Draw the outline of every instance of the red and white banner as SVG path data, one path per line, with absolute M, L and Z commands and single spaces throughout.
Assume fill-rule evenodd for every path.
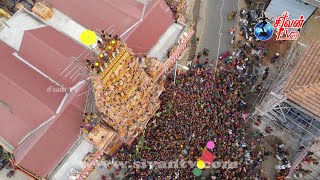
M 80 175 L 80 177 L 78 177 L 78 180 L 83 180 L 87 178 L 92 170 L 96 167 L 103 155 L 103 151 L 99 151 L 99 149 L 94 155 L 93 159 L 84 167 Z

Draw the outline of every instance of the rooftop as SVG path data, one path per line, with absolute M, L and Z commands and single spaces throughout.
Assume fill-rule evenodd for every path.
M 24 31 L 35 29 L 42 27 L 43 27 L 47 26 L 37 19 L 33 17 L 29 14 L 25 12 L 27 11 L 21 10 L 15 14 L 8 20 L 6 22 L 0 29 L 0 39 L 14 49 L 14 50 L 19 51 L 22 40 L 24 33 Z
M 303 56 L 298 62 L 295 68 L 290 76 L 288 81 L 284 89 L 284 95 L 290 100 L 304 108 L 319 117 L 320 117 L 320 40 L 314 41 L 309 45 L 308 49 Z
M 73 28 L 66 29 L 62 29 L 61 25 L 57 25 L 61 20 L 66 25 L 68 25 L 81 24 L 86 28 L 94 31 L 100 33 L 101 30 L 105 30 L 107 33 L 118 34 L 128 45 L 135 53 L 140 54 L 138 53 L 144 54 L 148 53 L 166 31 L 169 26 L 173 23 L 173 15 L 170 9 L 164 0 L 157 0 L 149 1 L 145 0 L 141 1 L 135 0 L 123 0 L 119 1 L 113 0 L 95 0 L 88 6 L 87 0 L 80 0 L 76 1 L 72 0 L 68 1 L 60 0 L 47 0 L 48 3 L 52 5 L 57 13 L 47 23 L 60 30 L 67 32 L 72 32 Z M 56 11 L 57 8 L 60 11 Z
M 64 93 L 54 93 L 54 94 L 47 92 L 47 88 L 56 85 L 38 73 L 30 68 L 13 55 L 14 50 L 1 41 L 0 42 L 0 60 L 1 64 L 0 69 L 0 101 L 2 102 L 2 106 L 0 106 L 1 123 L 7 126 L 0 126 L 0 136 L 4 138 L 13 148 L 17 147 L 20 141 L 31 131 L 49 119 L 54 115 L 64 96 Z M 28 104 L 34 105 L 32 107 Z
M 82 44 L 80 40 L 80 35 L 86 28 L 75 21 L 57 9 L 53 8 L 54 12 L 54 14 L 49 20 L 42 22 L 49 26 L 53 26 L 52 27 L 60 32 L 62 32 L 67 36 L 77 42 L 83 46 L 86 46 Z M 95 44 L 91 46 L 94 47 L 97 45 Z M 92 30 L 97 32 L 99 32 L 96 30 Z
M 0 126 L 0 140 L 5 140 L 6 143 L 13 152 L 17 164 L 33 173 L 42 177 L 46 177 L 61 161 L 79 137 L 81 124 L 87 97 L 86 77 L 85 68 L 81 63 L 76 63 L 72 57 L 82 59 L 92 53 L 87 49 L 65 36 L 66 35 L 45 24 L 31 13 L 25 10 L 19 10 L 7 23 L 9 27 L 5 25 L 1 27 L 0 32 L 0 74 L 0 113 L 1 117 L 0 122 L 6 126 Z M 61 89 L 63 87 L 69 90 Z M 56 88 L 56 92 L 52 88 Z
M 280 16 L 285 12 L 283 11 L 289 11 L 289 19 L 300 19 L 298 18 L 302 15 L 304 15 L 304 19 L 307 20 L 312 13 L 316 10 L 316 7 L 311 5 L 306 4 L 303 2 L 295 0 L 278 0 L 274 1 L 271 1 L 266 10 L 265 9 L 265 13 L 266 17 L 271 18 L 273 17 L 272 21 L 274 21 Z
M 312 5 L 317 7 L 320 8 L 320 1 L 318 0 L 302 0 L 305 2 Z
M 183 29 L 183 26 L 175 23 L 171 25 L 167 30 L 161 37 L 155 46 L 149 51 L 149 55 L 152 57 L 154 57 L 161 61 L 164 61 L 168 54 L 169 49 L 176 43 Z
M 19 50 L 24 32 L 30 30 L 37 29 L 41 27 L 51 26 L 52 27 L 66 36 L 72 39 L 80 45 L 86 47 L 88 47 L 81 43 L 80 39 L 80 35 L 86 28 L 76 22 L 69 17 L 58 10 L 53 8 L 54 14 L 49 20 L 45 21 L 33 13 L 25 9 L 21 9 L 15 13 L 9 20 L 7 20 L 5 24 L 0 27 L 0 39 L 13 48 L 18 51 Z M 92 47 L 96 47 L 95 43 Z
M 143 13 L 144 4 L 138 1 L 132 0 L 123 0 L 119 1 L 113 0 L 93 0 L 90 4 L 85 0 L 71 0 L 67 1 L 61 0 L 46 0 L 50 5 L 64 13 L 75 21 L 94 31 L 98 32 L 109 29 L 114 31 L 114 33 L 121 35 L 137 22 L 139 21 Z
M 66 159 L 64 164 L 60 167 L 58 167 L 56 172 L 54 173 L 50 179 L 55 180 L 64 180 L 69 179 L 69 177 L 74 175 L 76 172 L 77 171 L 81 171 L 82 168 L 86 165 L 85 162 L 82 161 L 85 156 L 88 152 L 93 152 L 96 150 L 94 146 L 90 144 L 86 141 L 84 140 L 80 140 L 79 143 L 80 143 L 78 147 L 76 147 L 70 156 Z
M 72 98 L 70 98 L 63 111 L 60 113 L 47 125 L 38 130 L 35 134 L 28 139 L 22 144 L 14 151 L 14 155 L 16 162 L 21 166 L 33 173 L 37 175 L 42 177 L 46 177 L 50 172 L 54 170 L 63 159 L 72 146 L 74 145 L 76 141 L 80 136 L 80 125 L 82 124 L 82 120 L 84 111 L 83 107 L 85 106 L 86 98 L 85 89 L 80 90 L 85 86 L 81 86 L 79 92 L 74 92 Z
M 150 51 L 156 44 L 170 27 L 173 23 L 173 15 L 170 9 L 164 0 L 155 0 L 148 3 L 146 7 L 145 13 L 141 21 L 133 31 L 131 31 L 126 40 L 126 44 L 132 49 L 134 53 L 140 53 L 145 54 L 150 53 Z M 168 49 L 171 45 L 167 45 Z M 176 37 L 172 37 L 175 39 Z M 177 26 L 172 26 L 175 27 Z M 169 35 L 171 34 L 166 34 Z

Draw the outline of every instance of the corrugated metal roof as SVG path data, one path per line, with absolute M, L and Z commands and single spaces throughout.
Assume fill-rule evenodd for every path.
M 74 86 L 78 81 L 71 80 L 70 77 L 60 76 L 61 72 L 71 63 L 68 58 L 71 56 L 78 56 L 83 52 L 84 48 L 50 27 L 45 27 L 25 32 L 20 49 L 19 56 L 23 58 L 25 62 L 13 55 L 14 50 L 0 40 L 0 99 L 3 105 L 0 105 L 1 124 L 0 129 L 0 136 L 15 147 L 14 155 L 19 165 L 32 172 L 45 178 L 48 173 L 54 169 L 74 143 L 78 137 L 87 95 L 80 91 L 73 91 L 67 97 L 60 113 L 56 114 L 56 110 L 63 100 L 65 92 L 57 93 L 48 92 L 47 89 L 51 86 L 55 87 L 55 84 L 46 77 L 36 71 L 37 68 L 56 81 L 69 87 Z M 55 115 L 53 119 L 46 124 L 43 123 Z M 29 63 L 34 66 L 31 67 L 25 63 Z M 81 90 L 85 83 L 79 87 Z M 17 143 L 24 139 L 20 144 Z
M 170 9 L 164 0 L 156 0 L 146 8 L 146 12 L 143 20 L 138 26 L 130 35 L 126 41 L 127 45 L 132 49 L 134 53 L 148 53 L 151 49 L 157 43 L 160 38 L 167 30 L 173 22 L 173 15 Z
M 150 50 L 148 54 L 152 57 L 154 57 L 158 59 L 160 61 L 165 61 L 168 54 L 169 49 L 176 43 L 179 37 L 179 36 L 183 30 L 183 26 L 179 24 L 175 23 L 173 23 L 161 37 L 158 41 L 158 43 Z
M 173 22 L 173 15 L 170 9 L 164 0 L 157 0 L 149 1 L 144 9 L 144 4 L 136 0 L 94 0 L 89 3 L 85 0 L 47 0 L 48 3 L 84 26 L 95 31 L 100 33 L 100 30 L 108 30 L 106 32 L 120 35 L 126 32 L 122 38 L 135 53 L 146 53 L 154 46 L 161 36 Z M 143 12 L 145 12 L 141 23 L 140 21 Z
M 0 30 L 0 39 L 17 51 L 19 51 L 23 36 L 23 32 L 27 30 L 34 29 L 47 26 L 37 19 L 34 18 L 24 11 L 24 9 L 21 9 L 13 15 L 10 19 L 6 21 L 6 25 L 2 26 Z
M 21 161 L 27 154 L 35 145 L 47 131 L 50 128 L 56 117 L 55 116 L 53 120 L 48 123 L 47 123 L 39 129 L 27 137 L 14 151 L 14 156 L 16 163 L 20 163 Z
M 73 61 L 68 58 L 72 57 L 78 57 L 85 49 L 81 46 L 67 37 L 62 34 L 51 27 L 44 27 L 36 29 L 33 30 L 25 31 L 22 43 L 20 48 L 19 55 L 26 60 L 31 64 L 43 72 L 51 78 L 60 84 L 68 88 L 73 87 L 80 79 L 72 80 L 70 76 L 66 77 L 67 73 L 61 74 Z M 38 51 L 33 51 L 36 49 Z M 70 71 L 71 69 L 67 70 Z
M 123 33 L 140 19 L 144 5 L 138 1 L 132 0 L 91 0 L 90 2 L 86 0 L 67 0 L 69 1 L 61 0 L 45 0 L 50 4 L 84 26 L 98 32 L 101 30 L 106 30 L 110 27 L 110 33 L 113 29 L 119 35 Z
M 320 8 L 320 1 L 318 0 L 302 0 L 305 2 L 312 5 L 317 7 Z
M 85 107 L 86 95 L 80 91 L 75 91 L 69 96 L 72 97 L 67 103 L 67 107 L 49 124 L 41 129 L 21 145 L 18 149 L 14 151 L 14 155 L 16 159 L 16 163 L 33 173 L 42 177 L 46 177 L 61 161 L 66 154 L 78 138 L 80 134 L 80 125 L 82 124 L 83 114 L 83 109 L 78 107 Z M 86 84 L 84 84 L 78 88 L 80 89 Z
M 13 146 L 17 147 L 18 143 L 27 133 L 47 120 L 54 115 L 65 93 L 51 93 L 46 90 L 50 86 L 54 86 L 54 84 L 44 77 L 29 67 L 11 54 L 15 51 L 3 42 L 0 41 L 0 85 L 0 99 L 10 109 L 0 106 L 0 113 L 1 117 L 0 121 L 3 126 L 0 126 L 0 135 Z
M 289 19 L 299 19 L 300 16 L 303 15 L 305 19 L 308 19 L 315 10 L 317 8 L 311 5 L 307 5 L 303 2 L 295 0 L 271 0 L 271 1 L 267 8 L 265 12 L 266 17 L 270 18 L 274 17 L 273 20 L 274 22 L 276 18 L 282 15 L 284 11 L 290 12 L 289 13 Z
M 80 126 L 82 122 L 82 114 L 72 105 L 67 108 L 65 113 L 63 113 L 61 117 L 56 120 L 56 121 L 47 131 L 41 138 L 32 148 L 21 160 L 17 162 L 19 165 L 36 174 L 42 177 L 46 177 L 58 164 L 61 161 L 68 151 L 78 138 L 80 134 Z

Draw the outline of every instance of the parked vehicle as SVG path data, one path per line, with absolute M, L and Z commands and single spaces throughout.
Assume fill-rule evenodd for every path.
M 232 20 L 230 19 L 234 20 L 236 15 L 237 11 L 231 11 L 228 16 L 228 20 Z
M 279 60 L 280 60 L 280 55 L 281 54 L 277 53 L 276 54 L 272 59 L 271 57 L 271 62 L 274 63 Z
M 231 52 L 227 51 L 225 52 L 219 56 L 219 60 L 225 59 L 225 58 L 229 57 L 230 53 Z
M 6 169 L 12 169 L 13 167 L 12 163 L 10 162 L 6 164 L 8 165 L 5 166 Z
M 206 48 L 204 48 L 203 53 L 206 57 L 207 56 L 209 55 L 209 50 Z
M 7 165 L 9 161 L 6 159 L 4 159 L 0 161 L 0 170 L 1 170 Z
M 259 17 L 256 10 L 250 10 L 249 14 L 249 18 L 251 21 L 252 22 L 257 21 L 255 20 Z
M 4 152 L 3 153 L 3 148 L 4 147 L 0 146 L 0 154 L 1 156 Z
M 15 174 L 15 170 L 12 170 L 7 173 L 7 177 L 10 178 Z

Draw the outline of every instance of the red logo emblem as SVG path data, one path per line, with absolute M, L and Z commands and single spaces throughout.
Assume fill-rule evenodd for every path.
M 302 28 L 303 24 L 304 24 L 305 20 L 303 15 L 301 15 L 299 19 L 294 19 L 290 20 L 289 18 L 289 14 L 288 12 L 284 12 L 283 14 L 276 19 L 274 24 L 273 25 L 274 29 L 276 29 L 277 30 L 276 35 L 277 35 L 276 40 L 298 40 L 296 39 L 300 36 L 299 33 L 298 29 L 301 28 Z M 293 29 L 297 29 L 298 30 L 291 30 Z

